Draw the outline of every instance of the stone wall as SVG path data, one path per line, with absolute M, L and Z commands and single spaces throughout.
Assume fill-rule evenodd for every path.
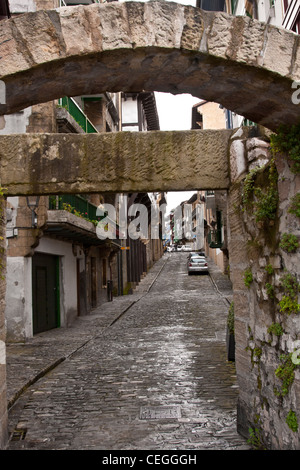
M 8 437 L 7 426 L 7 410 L 6 387 L 6 348 L 5 343 L 6 339 L 5 316 L 5 301 L 6 283 L 5 279 L 6 261 L 5 245 L 6 241 L 5 224 L 5 200 L 0 196 L 0 449 L 4 448 L 7 442 Z
M 275 157 L 275 164 L 269 163 L 259 172 L 247 173 L 257 166 L 263 166 L 267 158 L 271 157 L 266 140 L 259 142 L 258 137 L 246 140 L 241 131 L 232 145 L 231 154 L 234 159 L 233 170 L 234 182 L 229 193 L 229 211 L 230 233 L 229 241 L 230 269 L 234 290 L 234 299 L 237 377 L 240 391 L 238 409 L 238 431 L 249 438 L 249 430 L 254 433 L 257 447 L 283 450 L 300 448 L 299 431 L 296 424 L 300 422 L 300 368 L 295 363 L 295 357 L 291 358 L 293 351 L 299 349 L 300 327 L 298 308 L 298 289 L 294 297 L 291 293 L 300 279 L 299 268 L 299 250 L 289 252 L 281 247 L 282 236 L 286 233 L 300 237 L 299 217 L 289 212 L 292 198 L 300 189 L 300 176 L 292 173 L 286 157 L 282 155 Z M 273 212 L 272 205 L 278 195 L 277 209 Z
M 204 189 L 227 189 L 229 185 L 227 150 L 232 130 L 183 131 L 119 132 L 96 134 L 25 134 L 0 136 L 0 179 L 9 196 L 32 194 L 50 194 L 99 193 L 99 188 L 104 193 L 170 191 Z

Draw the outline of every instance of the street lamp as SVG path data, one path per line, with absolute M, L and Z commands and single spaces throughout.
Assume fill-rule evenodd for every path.
M 36 228 L 37 226 L 37 217 L 36 210 L 39 204 L 39 202 L 40 196 L 26 196 L 27 205 L 31 211 L 32 213 L 32 227 Z

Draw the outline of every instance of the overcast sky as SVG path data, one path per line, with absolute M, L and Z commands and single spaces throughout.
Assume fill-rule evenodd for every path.
M 160 130 L 164 131 L 173 130 L 191 130 L 191 123 L 192 109 L 193 105 L 200 102 L 199 98 L 192 97 L 191 95 L 181 94 L 183 95 L 174 95 L 163 93 L 155 93 L 158 113 L 159 114 Z M 195 191 L 190 192 L 167 192 L 167 212 L 169 212 L 183 201 L 189 199 Z

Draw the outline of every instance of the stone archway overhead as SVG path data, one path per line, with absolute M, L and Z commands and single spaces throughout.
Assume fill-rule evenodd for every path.
M 291 32 L 244 17 L 234 17 L 222 12 L 207 12 L 197 8 L 169 2 L 130 2 L 120 3 L 115 2 L 86 6 L 71 7 L 25 14 L 0 22 L 0 78 L 6 84 L 6 103 L 0 105 L 1 115 L 15 112 L 31 105 L 61 97 L 100 93 L 105 91 L 118 92 L 162 91 L 175 94 L 188 93 L 200 98 L 220 103 L 227 108 L 273 130 L 282 122 L 293 124 L 300 119 L 300 106 L 292 103 L 292 82 L 300 80 L 300 45 L 299 36 Z

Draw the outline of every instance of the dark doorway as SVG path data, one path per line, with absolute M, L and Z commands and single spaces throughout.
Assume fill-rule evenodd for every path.
M 33 334 L 40 333 L 60 326 L 59 292 L 59 258 L 55 256 L 43 254 L 35 254 L 32 259 L 32 283 L 33 323 Z

